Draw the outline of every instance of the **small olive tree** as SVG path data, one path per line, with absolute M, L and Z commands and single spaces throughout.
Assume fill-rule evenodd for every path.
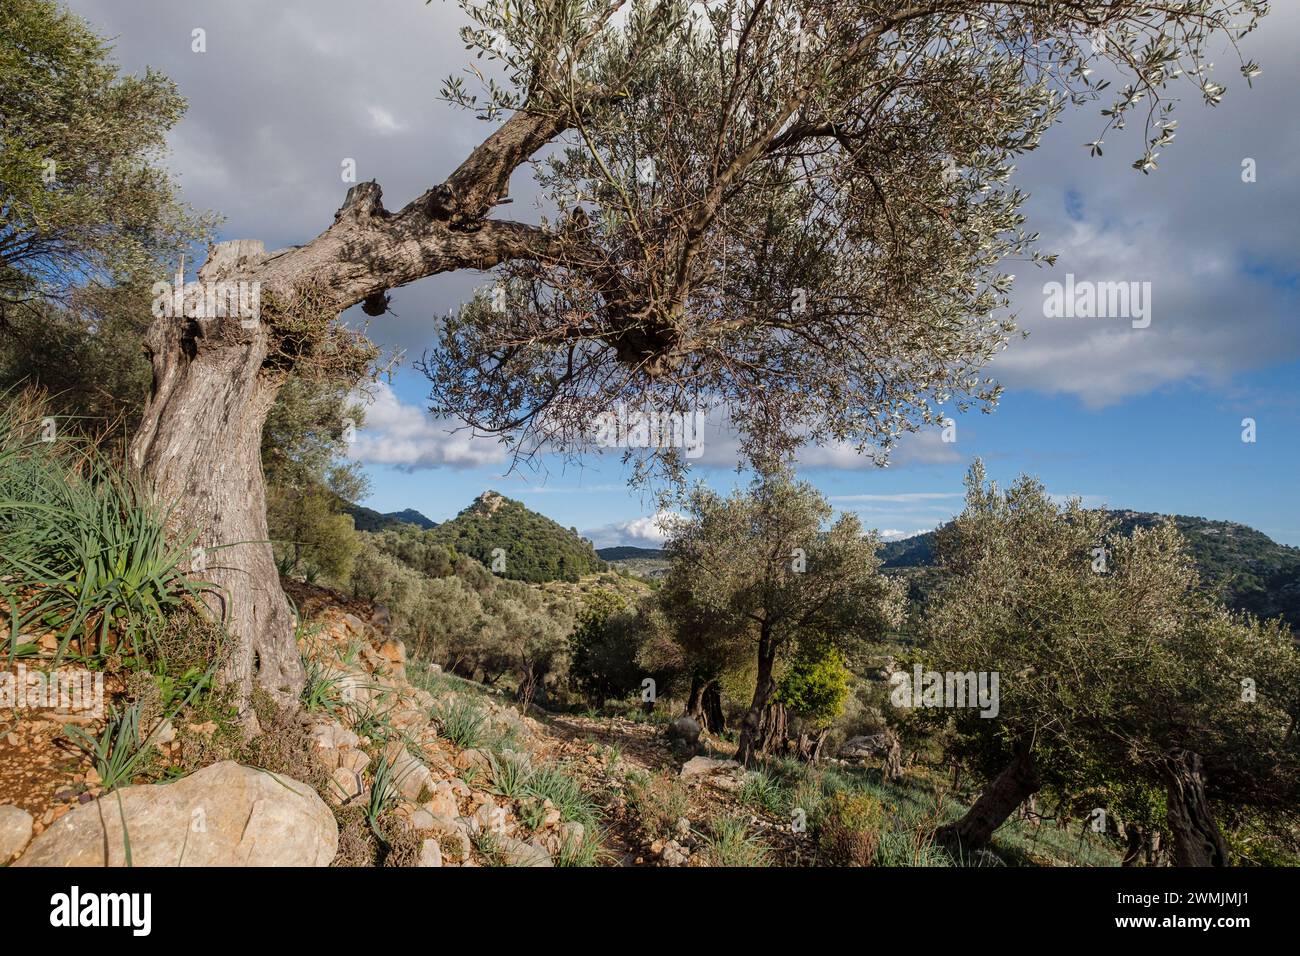
M 737 759 L 749 764 L 759 748 L 762 720 L 777 688 L 777 663 L 791 656 L 801 638 L 817 636 L 831 646 L 845 646 L 881 635 L 902 620 L 902 588 L 879 573 L 876 536 L 864 532 L 856 515 L 844 514 L 826 528 L 833 512 L 827 500 L 809 483 L 795 481 L 787 469 L 760 473 L 747 490 L 723 497 L 701 486 L 692 491 L 684 517 L 674 524 L 666 547 L 672 563 L 662 594 L 665 607 L 678 609 L 692 620 L 695 631 L 682 634 L 687 656 L 753 662 L 757 669 L 752 699 L 741 723 Z

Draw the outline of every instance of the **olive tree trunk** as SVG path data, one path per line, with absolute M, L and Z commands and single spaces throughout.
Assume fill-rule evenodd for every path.
M 153 367 L 153 389 L 128 455 L 133 469 L 146 477 L 159 500 L 169 507 L 169 526 L 182 534 L 197 533 L 189 569 L 193 576 L 211 584 L 204 598 L 214 617 L 223 623 L 229 635 L 221 681 L 233 689 L 245 724 L 255 730 L 256 721 L 247 705 L 255 678 L 282 703 L 295 699 L 303 682 L 303 671 L 293 639 L 293 620 L 269 543 L 260 448 L 263 423 L 277 395 L 280 379 L 262 369 L 268 350 L 268 330 L 261 322 L 249 327 L 237 319 L 189 318 L 179 315 L 155 320 L 146 339 Z M 239 264 L 262 253 L 261 242 L 239 241 L 214 247 L 199 281 L 238 280 Z
M 741 724 L 736 759 L 745 766 L 752 765 L 760 750 L 763 738 L 764 712 L 776 689 L 773 675 L 775 660 L 775 646 L 765 624 L 760 633 L 757 674 L 754 696 Z
M 342 311 L 363 301 L 371 314 L 383 313 L 386 291 L 437 273 L 467 268 L 488 269 L 513 257 L 546 260 L 554 254 L 557 236 L 530 225 L 485 219 L 506 188 L 511 172 L 566 127 L 563 116 L 518 112 L 483 141 L 449 178 L 395 213 L 384 209 L 378 183 L 353 185 L 331 225 L 309 243 L 267 254 L 258 240 L 241 240 L 214 245 L 198 275 L 200 286 L 245 283 L 256 290 L 261 314 L 194 317 L 189 309 L 155 318 L 146 339 L 153 370 L 153 386 L 140 426 L 130 445 L 129 462 L 169 511 L 168 528 L 175 536 L 198 534 L 190 575 L 213 585 L 204 600 L 230 636 L 221 678 L 232 690 L 246 730 L 258 730 L 250 704 L 253 684 L 262 686 L 283 706 L 295 706 L 305 676 L 294 640 L 294 623 L 267 537 L 264 481 L 260 458 L 261 430 L 284 378 L 303 365 L 318 371 L 331 360 L 327 330 Z
M 1167 821 L 1172 837 L 1172 862 L 1175 866 L 1198 867 L 1222 867 L 1228 865 L 1228 849 L 1211 811 L 1206 794 L 1201 757 L 1193 752 L 1180 750 L 1166 756 L 1161 765 L 1161 772 L 1166 784 L 1167 800 Z
M 693 675 L 688 697 L 686 713 L 699 723 L 702 728 L 714 734 L 722 734 L 726 728 L 726 721 L 719 688 L 716 680 Z
M 997 829 L 1010 818 L 1020 805 L 1040 788 L 1040 781 L 1031 748 L 1026 744 L 1016 747 L 1011 763 L 987 786 L 973 805 L 960 820 L 940 828 L 936 833 L 936 841 L 956 852 L 971 853 L 987 847 Z

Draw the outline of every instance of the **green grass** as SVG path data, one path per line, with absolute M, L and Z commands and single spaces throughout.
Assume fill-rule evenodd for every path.
M 153 660 L 161 655 L 157 639 L 170 614 L 199 592 L 204 585 L 189 578 L 182 569 L 190 564 L 194 533 L 169 540 L 165 530 L 169 509 L 154 502 L 136 480 L 120 472 L 92 446 L 63 434 L 69 424 L 50 417 L 43 401 L 29 393 L 0 393 L 0 539 L 0 598 L 12 609 L 6 641 L 8 655 L 16 655 L 24 643 L 19 635 L 36 630 L 53 632 L 58 638 L 56 663 L 74 649 L 83 657 L 103 658 L 114 652 Z
M 417 658 L 413 658 L 407 663 L 406 674 L 409 683 L 426 691 L 436 698 L 443 697 L 450 693 L 489 693 L 488 689 L 481 685 L 463 678 L 434 669 L 436 665 Z
M 342 679 L 341 675 L 330 673 L 324 665 L 309 654 L 303 654 L 302 659 L 306 676 L 300 699 L 305 710 L 310 713 L 323 712 L 332 715 L 339 713 L 343 708 L 341 685 Z
M 760 867 L 770 865 L 770 850 L 751 832 L 745 821 L 738 817 L 720 816 L 711 823 L 705 838 L 706 851 L 711 865 L 722 867 Z
M 588 830 L 592 830 L 600 819 L 596 804 L 584 790 L 576 779 L 555 765 L 548 764 L 534 769 L 528 781 L 528 792 L 540 800 L 549 800 L 560 812 L 563 820 L 580 822 Z
M 487 722 L 486 716 L 477 705 L 463 697 L 458 697 L 451 705 L 443 709 L 437 716 L 441 729 L 442 735 L 462 749 L 476 749 L 487 740 L 486 726 Z
M 103 732 L 95 739 L 78 727 L 70 725 L 65 728 L 65 735 L 91 759 L 105 791 L 111 791 L 124 783 L 128 783 L 142 765 L 149 751 L 148 741 L 140 734 L 141 704 L 137 703 L 109 712 Z
M 508 799 L 517 801 L 528 795 L 532 771 L 525 758 L 517 756 L 499 756 L 495 754 L 488 754 L 490 772 L 494 792 Z
M 585 825 L 582 840 L 568 839 L 561 845 L 555 861 L 556 867 L 594 867 L 610 862 L 611 854 L 604 849 L 602 835 L 598 827 Z
M 385 757 L 377 762 L 373 773 L 368 801 L 365 810 L 365 819 L 371 830 L 382 846 L 388 845 L 382 834 L 381 825 L 382 818 L 398 802 L 400 782 L 403 775 L 397 772 L 395 759 Z
M 1047 823 L 1037 826 L 1025 820 L 1009 820 L 995 835 L 988 854 L 956 859 L 934 843 L 933 834 L 940 825 L 960 818 L 966 806 L 955 800 L 940 781 L 919 772 L 895 781 L 884 781 L 878 769 L 841 768 L 802 764 L 796 761 L 772 760 L 762 772 L 788 791 L 790 812 L 802 808 L 810 829 L 818 820 L 826 800 L 838 793 L 871 795 L 881 803 L 886 817 L 876 855 L 876 866 L 990 866 L 997 861 L 1010 866 L 1071 865 L 1090 866 L 1115 866 L 1121 858 L 1116 844 L 1087 831 L 1081 838 L 1079 825 L 1065 831 Z M 756 807 L 762 805 L 763 796 L 770 784 L 751 775 L 742 791 L 742 801 Z
M 662 774 L 652 776 L 642 772 L 628 773 L 626 793 L 629 807 L 638 820 L 643 835 L 650 841 L 671 833 L 678 820 L 688 814 L 689 800 L 684 784 L 674 776 Z
M 481 828 L 471 836 L 472 846 L 481 855 L 488 866 L 497 867 L 502 867 L 506 865 L 506 855 L 499 837 L 486 828 Z
M 742 805 L 760 809 L 774 816 L 784 817 L 788 815 L 791 809 L 791 794 L 778 778 L 762 770 L 757 770 L 746 773 L 739 795 L 739 800 Z

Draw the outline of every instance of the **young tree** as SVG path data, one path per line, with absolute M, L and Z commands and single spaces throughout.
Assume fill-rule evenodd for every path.
M 1171 80 L 1191 81 L 1214 104 L 1224 91 L 1207 73 L 1206 45 L 1216 34 L 1248 32 L 1266 7 L 1258 0 L 1024 2 L 1020 0 L 853 0 L 835 5 L 794 0 L 724 0 L 701 9 L 685 0 L 463 0 L 466 44 L 497 70 L 484 99 L 475 101 L 458 78 L 447 81 L 446 97 L 501 123 L 447 178 L 396 212 L 384 208 L 378 183 L 356 184 L 326 230 L 305 244 L 269 253 L 255 240 L 220 244 L 199 272 L 200 281 L 259 283 L 261 321 L 177 316 L 157 321 L 148 335 L 155 385 L 130 457 L 163 499 L 178 503 L 171 520 L 222 547 L 223 565 L 206 572 L 236 646 L 226 677 L 245 698 L 254 679 L 289 704 L 303 677 L 266 538 L 264 489 L 257 457 L 261 424 L 289 370 L 306 366 L 347 377 L 361 375 L 374 354 L 333 320 L 355 303 L 380 315 L 389 290 L 442 271 L 501 267 L 502 297 L 484 295 L 451 320 L 442 344 L 427 360 L 434 407 L 511 438 L 525 455 L 543 440 L 576 451 L 589 444 L 592 413 L 615 401 L 650 402 L 665 412 L 714 401 L 726 405 L 750 452 L 787 451 L 801 441 L 843 440 L 883 452 L 900 433 L 937 420 L 936 402 L 991 404 L 998 391 L 979 371 L 1008 338 L 1012 323 L 988 317 L 1006 302 L 1011 278 L 998 270 L 1000 259 L 1030 254 L 1018 209 L 1023 195 L 1007 184 L 1014 156 L 1033 147 L 1067 100 L 1096 98 L 1111 79 L 1120 79 L 1106 128 L 1131 120 L 1147 129 L 1141 167 L 1174 136 L 1166 107 Z M 559 215 L 536 226 L 489 218 L 514 172 L 548 147 L 538 177 Z M 671 451 L 658 457 L 672 472 L 682 459 Z
M 1300 749 L 1291 732 L 1300 703 L 1295 677 L 1300 658 L 1285 626 L 1232 617 L 1197 591 L 1197 574 L 1172 523 L 1122 537 L 1104 512 L 1082 510 L 1077 500 L 1059 509 L 1039 483 L 1024 477 L 1005 492 L 985 483 L 982 465 L 977 461 L 967 478 L 967 510 L 940 532 L 937 548 L 944 577 L 922 623 L 924 666 L 942 673 L 996 672 L 999 676 L 998 712 L 990 719 L 971 709 L 938 712 L 956 725 L 952 751 L 990 781 L 962 819 L 940 830 L 941 841 L 967 852 L 986 846 L 996 829 L 1029 797 L 1047 785 L 1065 794 L 1117 782 L 1125 789 L 1157 786 L 1165 791 L 1175 862 L 1184 865 L 1224 865 L 1228 853 L 1209 804 L 1211 793 L 1237 807 L 1281 808 L 1294 801 L 1300 781 Z
M 902 588 L 879 574 L 878 541 L 873 534 L 864 534 L 856 515 L 846 514 L 825 530 L 833 510 L 813 485 L 795 481 L 785 469 L 758 476 L 746 492 L 723 498 L 703 487 L 693 490 L 685 516 L 673 526 L 666 548 L 673 562 L 662 592 L 666 605 L 686 608 L 700 628 L 687 643 L 687 654 L 698 641 L 706 658 L 749 659 L 757 665 L 753 697 L 741 725 L 737 759 L 750 764 L 759 750 L 761 722 L 777 688 L 776 664 L 802 639 L 816 635 L 829 648 L 868 639 L 902 622 Z
M 114 285 L 125 278 L 146 276 L 169 264 L 211 225 L 194 217 L 175 201 L 175 183 L 159 163 L 165 149 L 165 135 L 182 116 L 186 103 L 169 79 L 150 69 L 140 77 L 120 76 L 110 56 L 110 45 L 54 0 L 0 0 L 0 203 L 0 332 L 15 315 L 38 310 L 42 303 L 72 306 L 87 287 Z
M 629 607 L 626 599 L 613 590 L 597 589 L 583 596 L 575 617 L 575 626 L 570 636 L 571 656 L 569 671 L 571 680 L 592 704 L 598 706 L 608 699 L 625 696 L 641 686 L 643 672 L 637 665 L 638 614 L 635 607 Z
M 778 723 L 782 748 L 801 759 L 813 762 L 820 758 L 822 748 L 832 723 L 841 713 L 850 689 L 853 674 L 846 666 L 843 654 L 832 643 L 821 640 L 818 635 L 812 635 L 801 643 L 787 672 L 779 683 L 774 699 L 774 705 L 780 707 L 782 719 Z M 794 718 L 795 728 L 786 728 L 784 718 L 787 713 Z M 790 729 L 798 729 L 798 736 L 794 737 Z
M 280 574 L 305 573 L 310 580 L 322 575 L 336 582 L 347 582 L 359 547 L 352 518 L 343 512 L 343 505 L 365 496 L 369 486 L 357 463 L 346 458 L 347 434 L 364 424 L 364 411 L 339 384 L 293 377 L 280 390 L 262 431 L 261 461 L 268 488 L 267 510 L 268 532 L 274 544 Z

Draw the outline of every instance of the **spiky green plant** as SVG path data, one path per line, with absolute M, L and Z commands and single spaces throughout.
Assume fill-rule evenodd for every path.
M 450 706 L 444 709 L 438 718 L 443 736 L 462 749 L 475 749 L 486 739 L 486 715 L 473 703 L 463 698 L 457 698 Z
M 489 753 L 488 758 L 494 793 L 512 800 L 519 800 L 529 793 L 529 783 L 533 773 L 525 757 L 515 755 L 500 755 Z
M 705 840 L 707 854 L 712 865 L 723 867 L 760 867 L 770 865 L 770 850 L 750 832 L 749 827 L 742 818 L 731 816 L 721 816 L 713 821 Z
M 578 780 L 551 763 L 535 768 L 528 782 L 528 792 L 539 799 L 548 800 L 560 811 L 563 820 L 581 822 L 585 827 L 591 828 L 598 822 L 599 814 L 595 802 L 582 788 Z
M 741 805 L 759 808 L 775 816 L 785 816 L 790 808 L 790 793 L 775 776 L 760 769 L 746 774 L 739 795 Z
M 308 713 L 323 712 L 332 715 L 337 714 L 343 707 L 341 684 L 342 676 L 336 673 L 331 673 L 320 661 L 308 654 L 302 654 L 302 660 L 305 672 L 305 680 L 300 698 L 304 708 Z
M 169 538 L 165 527 L 170 510 L 155 503 L 135 479 L 119 472 L 93 446 L 65 435 L 39 395 L 0 393 L 0 539 L 0 595 L 11 610 L 8 643 L 11 658 L 20 651 L 20 635 L 38 629 L 58 636 L 56 664 L 74 643 L 79 653 L 102 656 L 116 650 L 138 657 L 158 657 L 157 636 L 170 613 L 208 585 L 188 577 L 183 568 L 190 563 L 195 533 Z

